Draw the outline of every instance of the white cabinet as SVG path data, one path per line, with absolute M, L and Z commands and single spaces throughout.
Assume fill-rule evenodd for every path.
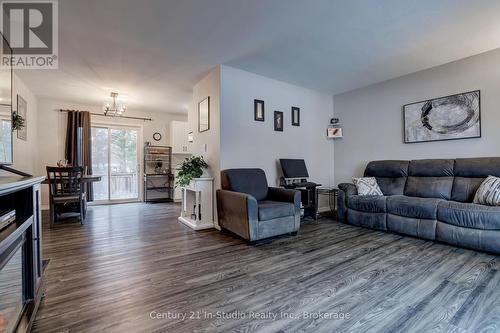
M 170 124 L 170 143 L 172 147 L 172 154 L 191 154 L 192 143 L 188 142 L 188 138 L 189 130 L 187 122 L 179 121 L 172 121 Z

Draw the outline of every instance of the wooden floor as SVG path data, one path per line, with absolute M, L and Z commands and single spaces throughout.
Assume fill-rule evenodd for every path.
M 500 332 L 500 275 L 498 271 L 499 256 L 456 248 L 451 246 L 354 227 L 326 220 L 304 223 L 297 237 L 284 237 L 250 247 L 233 236 L 215 231 L 194 232 L 176 221 L 180 206 L 172 204 L 129 204 L 91 208 L 85 226 L 73 225 L 50 230 L 44 225 L 44 256 L 51 259 L 47 272 L 48 282 L 47 294 L 34 325 L 33 332 L 330 332 Z

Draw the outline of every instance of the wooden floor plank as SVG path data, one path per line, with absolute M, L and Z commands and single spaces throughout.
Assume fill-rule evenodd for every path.
M 499 330 L 500 306 L 498 256 L 408 237 L 350 226 L 326 219 L 303 223 L 298 236 L 274 238 L 251 246 L 233 235 L 212 230 L 196 232 L 177 222 L 180 206 L 176 204 L 128 204 L 90 207 L 85 225 L 67 225 L 51 230 L 45 220 L 43 227 L 44 256 L 51 259 L 47 274 L 48 290 L 33 327 L 34 332 L 310 332 L 461 332 L 494 331 Z M 348 315 L 349 319 L 304 317 L 314 315 Z M 151 312 L 166 316 L 161 319 L 151 319 Z M 251 312 L 269 317 L 250 319 Z

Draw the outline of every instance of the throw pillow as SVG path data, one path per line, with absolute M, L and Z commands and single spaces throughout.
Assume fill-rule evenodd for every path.
M 500 206 L 500 178 L 492 176 L 488 176 L 481 184 L 476 193 L 473 202 L 477 204 L 487 205 L 494 206 Z
M 357 189 L 358 193 L 358 195 L 362 196 L 366 196 L 370 195 L 373 196 L 383 196 L 383 194 L 378 185 L 376 178 L 372 177 L 363 177 L 361 178 L 353 178 L 353 182 Z

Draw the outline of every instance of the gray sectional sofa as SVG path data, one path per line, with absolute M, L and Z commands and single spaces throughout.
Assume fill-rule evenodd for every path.
M 364 175 L 368 177 L 375 177 L 384 196 L 359 196 L 353 184 L 344 183 L 339 185 L 338 214 L 340 219 L 354 225 L 403 234 L 489 252 L 500 253 L 500 207 L 479 205 L 472 203 L 476 191 L 484 179 L 489 175 L 500 177 L 500 158 L 443 159 L 401 161 L 391 160 L 370 162 L 367 166 Z

